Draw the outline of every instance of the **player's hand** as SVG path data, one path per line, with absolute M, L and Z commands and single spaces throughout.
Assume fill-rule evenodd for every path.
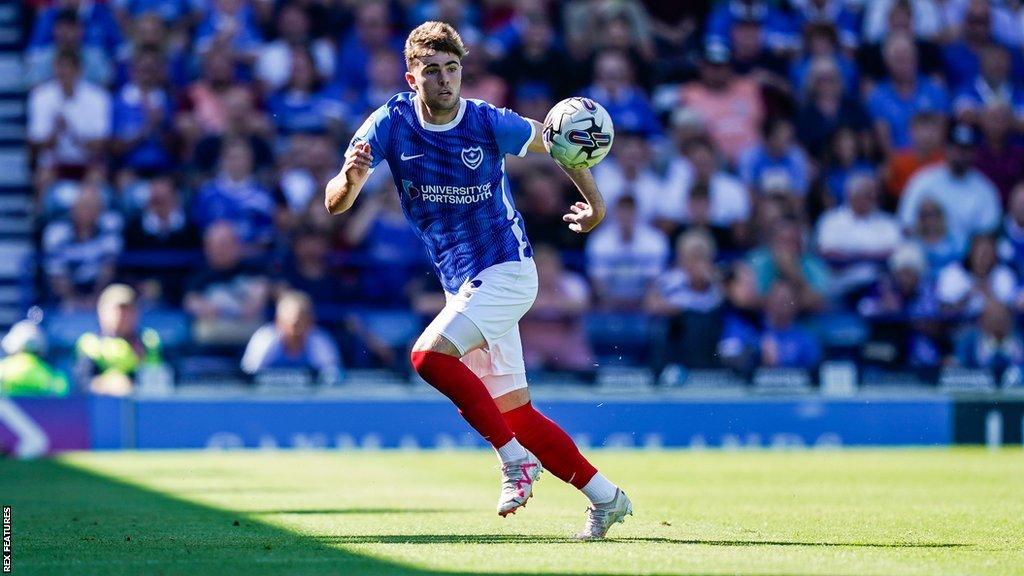
M 356 144 L 349 150 L 345 153 L 345 159 L 342 170 L 346 175 L 348 181 L 352 183 L 362 183 L 368 177 L 371 164 L 373 158 L 370 144 L 366 142 L 361 142 Z
M 584 202 L 577 202 L 570 206 L 570 213 L 563 215 L 563 221 L 568 222 L 570 230 L 579 233 L 587 233 L 597 226 L 603 218 L 603 215 L 596 214 L 591 206 Z

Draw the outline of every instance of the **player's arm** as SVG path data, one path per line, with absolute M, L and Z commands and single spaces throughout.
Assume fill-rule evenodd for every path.
M 373 158 L 370 144 L 366 142 L 361 142 L 353 145 L 345 154 L 345 161 L 339 173 L 327 183 L 325 193 L 325 207 L 332 214 L 340 214 L 350 209 L 369 176 Z
M 569 177 L 586 202 L 577 202 L 570 206 L 570 213 L 563 215 L 563 220 L 569 223 L 569 228 L 578 233 L 585 233 L 590 231 L 598 225 L 605 216 L 606 208 L 604 200 L 589 168 L 577 169 L 569 169 L 555 162 Z M 527 148 L 529 152 L 537 152 L 548 153 L 542 138 L 543 124 L 533 119 L 527 119 L 533 128 L 533 137 Z

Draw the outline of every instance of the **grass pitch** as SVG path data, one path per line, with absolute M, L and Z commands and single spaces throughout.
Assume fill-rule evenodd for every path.
M 961 449 L 810 452 L 592 452 L 593 460 L 608 476 L 627 488 L 637 514 L 613 529 L 607 542 L 578 543 L 566 538 L 582 525 L 584 497 L 544 473 L 528 508 L 504 520 L 494 514 L 499 476 L 490 453 L 206 452 L 75 454 L 49 461 L 25 462 L 0 461 L 0 504 L 13 506 L 13 574 L 26 574 L 309 574 L 431 576 L 446 574 L 652 574 L 851 575 L 1024 574 L 1024 452 L 1019 448 L 995 452 Z

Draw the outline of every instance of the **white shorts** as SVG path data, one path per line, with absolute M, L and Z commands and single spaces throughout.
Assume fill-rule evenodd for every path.
M 443 335 L 457 347 L 462 356 L 461 361 L 484 382 L 493 398 L 527 386 L 522 347 L 518 326 L 518 322 L 532 306 L 537 294 L 538 284 L 537 270 L 532 257 L 521 260 L 501 263 L 487 268 L 461 286 L 456 294 L 446 293 L 446 305 L 425 331 Z M 483 336 L 485 342 L 473 341 L 475 337 L 459 329 L 461 316 L 472 322 Z

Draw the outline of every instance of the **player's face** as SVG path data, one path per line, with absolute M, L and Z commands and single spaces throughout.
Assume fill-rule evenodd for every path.
M 458 107 L 461 88 L 462 74 L 462 65 L 459 57 L 454 54 L 440 52 L 429 56 L 419 57 L 410 71 L 406 73 L 406 79 L 410 86 L 431 110 L 438 111 L 446 111 L 453 110 Z

